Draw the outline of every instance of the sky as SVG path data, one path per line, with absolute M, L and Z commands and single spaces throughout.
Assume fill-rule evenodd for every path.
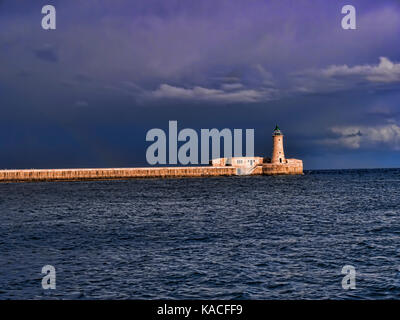
M 272 148 L 272 131 L 277 123 L 285 135 L 285 156 L 304 160 L 305 169 L 365 168 L 400 167 L 400 1 L 396 0 L 167 0 L 77 0 L 61 1 L 0 0 L 0 169 L 23 168 L 123 167 L 146 166 L 146 150 L 151 143 L 145 141 L 146 133 L 153 128 L 168 129 L 168 120 L 178 120 L 178 128 L 255 129 L 255 155 L 270 156 Z M 352 4 L 357 12 L 357 30 L 344 30 L 341 25 L 343 5 Z M 47 4 L 55 5 L 57 16 L 56 30 L 43 30 L 41 7 Z

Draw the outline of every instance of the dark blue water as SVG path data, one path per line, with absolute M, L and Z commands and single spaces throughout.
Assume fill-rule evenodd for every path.
M 188 299 L 386 299 L 400 298 L 400 170 L 313 171 L 301 176 L 203 178 L 181 179 L 7 184 L 0 184 L 0 299 L 31 299 L 50 298 L 83 299 L 148 299 L 159 298 Z M 41 267 L 49 264 L 56 268 L 56 290 L 43 290 L 41 286 Z M 356 267 L 356 290 L 344 290 L 341 285 L 342 278 L 341 269 L 345 264 Z

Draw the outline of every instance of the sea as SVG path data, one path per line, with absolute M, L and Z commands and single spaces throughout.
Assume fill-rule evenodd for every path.
M 400 169 L 373 169 L 367 170 L 338 170 L 306 171 L 302 176 L 247 176 L 173 179 L 147 179 L 103 181 L 21 183 L 0 184 L 0 299 L 280 299 L 400 299 Z M 46 273 L 42 273 L 42 267 L 53 266 L 55 289 L 44 289 L 43 283 Z M 354 270 L 351 280 L 346 271 Z

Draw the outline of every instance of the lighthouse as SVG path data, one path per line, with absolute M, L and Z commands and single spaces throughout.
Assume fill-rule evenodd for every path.
M 299 159 L 289 158 L 285 157 L 283 142 L 283 134 L 278 125 L 277 124 L 272 134 L 273 140 L 273 145 L 272 158 L 260 157 L 237 157 L 221 158 L 211 159 L 210 164 L 214 167 L 222 168 L 225 167 L 231 167 L 236 168 L 236 175 L 254 175 L 258 174 L 267 175 L 303 175 L 303 161 Z
M 286 163 L 285 154 L 284 156 L 283 138 L 283 134 L 277 124 L 272 135 L 273 137 L 273 149 L 271 161 L 272 164 L 282 164 Z

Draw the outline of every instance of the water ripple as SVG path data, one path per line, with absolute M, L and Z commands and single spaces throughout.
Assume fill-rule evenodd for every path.
M 0 299 L 281 299 L 400 299 L 399 243 L 400 239 L 400 170 L 381 170 L 309 171 L 303 176 L 250 177 L 150 180 L 8 184 L 0 184 Z M 55 265 L 57 272 L 57 290 L 46 291 L 41 288 L 41 268 L 46 264 Z M 341 286 L 343 265 L 353 265 L 357 271 L 356 290 L 344 291 Z

